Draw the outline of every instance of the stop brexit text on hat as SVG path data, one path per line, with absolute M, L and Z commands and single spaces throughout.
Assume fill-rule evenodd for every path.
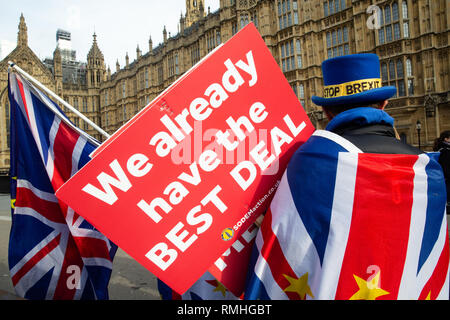
M 178 293 L 185 292 L 250 227 L 257 217 L 265 211 L 292 154 L 315 131 L 295 94 L 253 24 L 250 24 L 196 66 L 160 99 L 151 103 L 98 154 L 57 191 L 57 197 L 94 225 L 99 230 L 131 256 Z M 210 136 L 209 145 L 197 144 L 195 136 Z

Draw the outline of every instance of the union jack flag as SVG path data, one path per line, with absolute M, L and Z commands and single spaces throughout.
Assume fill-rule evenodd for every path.
M 449 239 L 445 209 L 445 186 L 442 171 L 433 154 L 409 155 L 384 155 L 363 153 L 347 140 L 328 131 L 318 130 L 293 156 L 257 235 L 252 277 L 246 293 L 246 299 L 353 299 L 357 300 L 404 299 L 449 299 Z
M 54 194 L 57 189 L 89 160 L 89 155 L 99 143 L 94 139 L 74 126 L 66 117 L 57 105 L 38 89 L 17 73 L 9 73 L 9 97 L 11 108 L 11 121 L 10 125 L 11 139 L 11 192 L 12 222 L 9 245 L 9 265 L 12 282 L 18 295 L 28 299 L 108 299 L 108 292 L 107 288 L 112 268 L 112 261 L 117 247 L 70 208 L 58 201 Z M 50 108 L 57 109 L 53 112 Z
M 183 295 L 180 295 L 175 292 L 169 287 L 165 283 L 158 279 L 158 289 L 163 300 L 239 300 L 239 298 L 234 295 L 221 283 L 215 279 L 215 277 L 211 273 L 207 272 L 199 279 L 195 282 L 193 286 L 186 291 Z

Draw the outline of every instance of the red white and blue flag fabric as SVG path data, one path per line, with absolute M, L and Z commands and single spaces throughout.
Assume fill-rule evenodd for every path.
M 71 124 L 57 105 L 33 85 L 16 73 L 9 73 L 9 97 L 11 108 L 11 121 L 10 125 L 11 139 L 11 185 L 12 223 L 10 235 L 8 260 L 12 282 L 17 294 L 28 299 L 108 299 L 108 285 L 112 268 L 112 261 L 117 247 L 70 208 L 58 201 L 54 194 L 57 189 L 89 160 L 89 154 L 98 146 L 98 142 Z M 57 108 L 55 113 L 49 107 Z
M 253 257 L 254 267 L 246 293 L 246 299 L 336 299 L 342 300 L 421 299 L 449 299 L 449 239 L 445 209 L 446 195 L 442 171 L 433 154 L 409 155 L 386 155 L 362 153 L 356 146 L 332 132 L 319 130 L 293 155 L 256 238 L 256 249 Z
M 221 283 L 210 273 L 206 272 L 200 279 L 195 282 L 193 286 L 188 289 L 183 295 L 180 295 L 174 291 L 162 281 L 158 279 L 158 289 L 163 300 L 239 300 L 239 298 L 234 295 Z

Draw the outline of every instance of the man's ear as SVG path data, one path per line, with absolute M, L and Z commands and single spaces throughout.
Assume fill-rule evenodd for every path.
M 385 100 L 381 102 L 378 104 L 379 109 L 384 110 L 384 109 L 387 105 L 388 104 L 388 100 Z
M 329 122 L 330 121 L 334 118 L 335 115 L 329 110 L 325 107 L 321 107 L 323 108 L 323 112 L 324 112 Z

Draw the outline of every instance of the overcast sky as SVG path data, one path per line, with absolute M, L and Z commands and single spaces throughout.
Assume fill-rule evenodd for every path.
M 168 33 L 177 34 L 179 20 L 181 13 L 185 14 L 185 0 L 55 0 L 12 0 L 2 2 L 2 12 L 0 20 L 0 61 L 16 47 L 18 27 L 21 12 L 23 13 L 28 29 L 28 45 L 41 60 L 47 57 L 51 57 L 56 46 L 56 32 L 58 28 L 71 32 L 72 44 L 72 49 L 76 50 L 77 60 L 86 61 L 87 54 L 92 44 L 94 29 L 97 36 L 97 42 L 104 55 L 106 64 L 115 73 L 115 65 L 117 58 L 122 68 L 125 63 L 125 56 L 127 51 L 131 62 L 136 58 L 136 47 L 139 46 L 143 54 L 149 51 L 148 40 L 151 35 L 154 47 L 161 43 L 163 38 L 162 32 L 165 24 Z M 205 13 L 209 6 L 212 13 L 219 8 L 219 0 L 205 0 Z

